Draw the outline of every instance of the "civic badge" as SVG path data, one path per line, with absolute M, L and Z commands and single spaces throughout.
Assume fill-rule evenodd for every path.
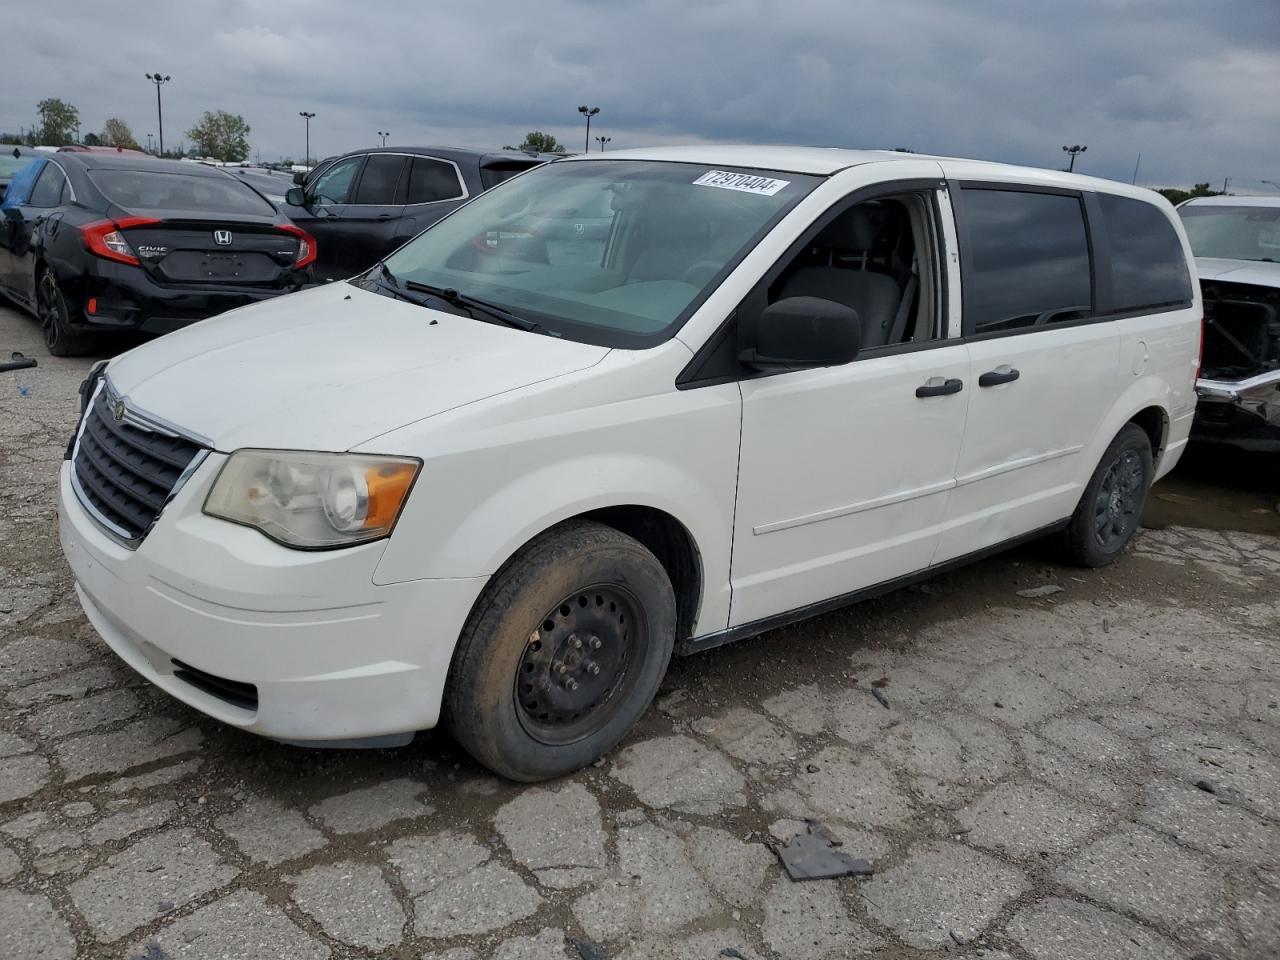
M 117 399 L 112 406 L 112 415 L 116 422 L 123 422 L 126 412 L 126 408 L 123 399 Z
M 217 230 L 213 232 L 213 237 L 216 244 L 221 245 L 231 245 L 233 241 L 233 236 L 230 230 Z

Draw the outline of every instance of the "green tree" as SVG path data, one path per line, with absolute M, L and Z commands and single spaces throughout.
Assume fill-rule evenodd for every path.
M 57 98 L 46 98 L 37 104 L 41 125 L 40 139 L 44 145 L 61 146 L 74 142 L 74 133 L 80 121 L 77 108 Z
M 102 141 L 98 134 L 91 132 L 85 135 L 83 139 L 83 144 L 87 146 L 98 146 L 102 145 Z
M 505 146 L 504 149 L 543 153 L 561 153 L 566 149 L 559 143 L 554 136 L 540 131 L 530 131 L 526 136 L 523 142 L 517 147 Z
M 248 135 L 250 128 L 242 116 L 231 114 L 222 110 L 205 112 L 199 122 L 186 132 L 186 136 L 195 142 L 194 152 L 223 161 L 242 161 L 249 155 Z
M 103 130 L 99 138 L 102 145 L 114 147 L 119 147 L 136 150 L 140 148 L 129 127 L 122 119 L 112 117 L 105 121 Z
M 1223 192 L 1211 190 L 1208 182 L 1194 184 L 1190 191 L 1177 188 L 1161 188 L 1156 191 L 1167 198 L 1172 204 L 1176 205 L 1188 199 L 1211 196 L 1218 196 Z

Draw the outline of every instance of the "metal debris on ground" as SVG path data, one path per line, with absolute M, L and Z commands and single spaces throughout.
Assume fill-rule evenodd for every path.
M 1055 594 L 1064 590 L 1063 586 L 1056 584 L 1046 584 L 1041 586 L 1017 591 L 1017 595 L 1024 598 L 1041 598 Z
M 720 951 L 720 957 L 733 958 L 733 960 L 749 960 L 746 956 L 733 947 L 726 947 Z
M 844 876 L 871 876 L 875 870 L 869 860 L 855 858 L 836 848 L 841 845 L 823 825 L 812 819 L 806 819 L 806 830 L 784 845 L 773 845 L 774 849 L 792 881 L 828 879 Z
M 889 709 L 890 705 L 886 696 L 880 688 L 873 685 L 870 689 L 872 695 L 884 708 Z
M 597 944 L 583 938 L 575 937 L 570 937 L 569 940 L 577 951 L 582 960 L 610 960 L 609 956 L 605 950 Z
M 1217 787 L 1214 782 L 1206 779 L 1201 779 L 1194 784 L 1199 789 L 1210 794 L 1217 794 Z

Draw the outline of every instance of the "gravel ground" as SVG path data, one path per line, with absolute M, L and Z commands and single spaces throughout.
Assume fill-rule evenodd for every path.
M 1153 523 L 1119 564 L 1100 572 L 1057 567 L 1032 547 L 861 606 L 674 664 L 656 706 L 617 752 L 595 767 L 549 786 L 519 787 L 490 777 L 436 732 L 394 751 L 312 752 L 276 745 L 216 724 L 141 683 L 100 642 L 79 611 L 55 536 L 54 476 L 75 416 L 74 390 L 89 362 L 46 358 L 32 320 L 0 307 L 0 347 L 41 357 L 32 395 L 19 397 L 11 373 L 0 376 L 0 958 L 28 959 L 379 958 L 402 960 L 659 960 L 985 957 L 1082 960 L 1275 959 L 1280 938 L 1280 548 L 1273 524 L 1274 489 L 1213 490 L 1199 477 L 1158 486 Z M 874 877 L 791 883 L 770 848 L 803 830 L 805 817 L 822 821 L 851 855 L 874 861 Z M 1046 585 L 1062 589 L 1030 598 L 1018 593 Z

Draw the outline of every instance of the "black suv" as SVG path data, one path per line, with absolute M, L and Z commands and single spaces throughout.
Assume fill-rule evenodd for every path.
M 346 279 L 364 270 L 475 195 L 552 157 L 518 152 L 487 153 L 468 149 L 428 147 L 385 147 L 355 151 L 325 160 L 304 179 L 303 186 L 288 191 L 283 212 L 318 239 L 319 255 L 314 272 L 322 279 Z

